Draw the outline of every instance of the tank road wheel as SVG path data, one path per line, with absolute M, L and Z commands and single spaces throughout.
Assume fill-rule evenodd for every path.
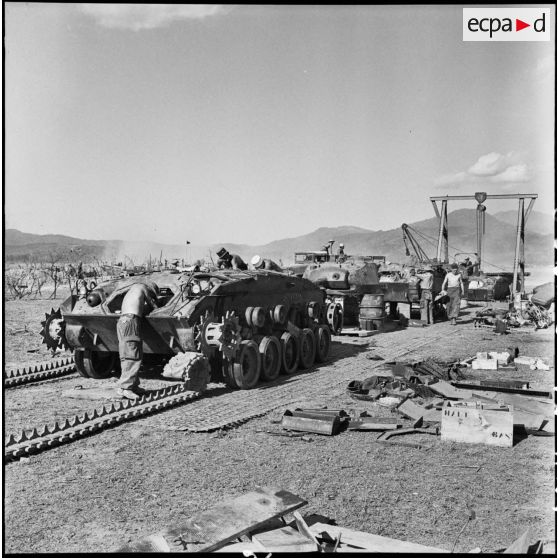
M 263 380 L 270 381 L 275 379 L 279 376 L 282 362 L 281 344 L 277 338 L 273 336 L 266 336 L 261 341 L 259 345 L 259 350 L 261 357 L 261 375 Z
M 305 370 L 311 367 L 314 363 L 316 351 L 316 342 L 314 334 L 312 330 L 308 328 L 304 328 L 301 333 L 300 345 L 299 368 Z
M 252 327 L 252 313 L 254 309 L 254 307 L 248 306 L 245 310 L 245 318 L 246 322 L 249 327 Z
M 321 363 L 326 361 L 329 353 L 331 342 L 331 334 L 328 328 L 321 325 L 316 331 L 316 354 L 315 358 L 316 362 Z
M 334 335 L 339 333 L 342 328 L 343 320 L 343 311 L 340 305 L 335 303 L 329 303 L 327 310 L 327 321 L 330 327 L 331 331 Z
M 88 378 L 101 379 L 110 377 L 111 373 L 115 367 L 118 354 L 110 352 L 103 352 L 87 350 L 75 350 L 74 357 L 76 368 L 81 376 Z
M 254 341 L 246 340 L 241 342 L 239 352 L 238 361 L 233 363 L 233 373 L 235 382 L 240 389 L 251 389 L 257 384 L 260 376 L 260 366 L 261 364 L 258 346 Z
M 307 313 L 309 318 L 313 320 L 318 320 L 320 317 L 320 306 L 318 302 L 313 301 L 307 304 Z
M 285 306 L 283 305 L 276 305 L 273 310 L 273 321 L 275 324 L 282 325 L 285 323 L 287 316 L 287 310 Z
M 266 316 L 265 311 L 262 307 L 254 307 L 251 314 L 251 320 L 252 326 L 257 327 L 263 327 L 265 323 Z
M 284 332 L 280 339 L 282 351 L 282 367 L 281 372 L 288 375 L 293 373 L 296 371 L 298 364 L 298 342 L 294 336 L 288 332 Z

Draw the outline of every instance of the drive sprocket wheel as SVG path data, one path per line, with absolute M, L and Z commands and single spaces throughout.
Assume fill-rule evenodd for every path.
M 67 349 L 69 346 L 65 336 L 65 323 L 61 314 L 60 308 L 55 311 L 52 307 L 50 314 L 45 313 L 45 320 L 40 323 L 43 327 L 40 333 L 43 339 L 42 342 L 46 344 L 48 348 L 54 352 L 58 349 Z
M 199 324 L 194 325 L 194 341 L 196 350 L 208 356 L 212 353 L 212 348 L 209 344 L 207 340 L 207 329 L 210 324 L 214 322 L 214 317 L 212 313 L 208 309 L 204 316 L 200 317 Z

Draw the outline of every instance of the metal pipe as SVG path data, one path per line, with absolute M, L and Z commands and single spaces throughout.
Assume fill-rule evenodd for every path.
M 486 199 L 511 199 L 526 198 L 537 199 L 539 194 L 521 194 L 508 194 L 486 195 Z M 431 202 L 439 201 L 456 200 L 474 200 L 476 199 L 474 195 L 470 195 L 462 196 L 456 195 L 458 196 L 442 196 L 430 197 Z

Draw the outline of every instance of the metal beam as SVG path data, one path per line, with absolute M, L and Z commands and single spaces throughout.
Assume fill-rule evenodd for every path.
M 447 218 L 447 200 L 442 200 L 441 207 L 439 223 L 439 231 L 437 251 L 437 260 L 440 262 L 445 261 L 443 262 L 448 263 L 449 259 L 448 250 L 448 241 Z M 443 251 L 444 260 L 442 260 L 442 253 Z
M 488 194 L 485 199 L 513 199 L 526 198 L 537 199 L 539 194 L 502 194 L 492 195 Z M 476 199 L 474 195 L 458 196 L 444 196 L 430 197 L 431 202 L 449 200 L 474 200 Z
M 523 250 L 524 236 L 524 197 L 519 198 L 517 227 L 516 244 L 514 260 L 512 289 L 511 293 L 512 299 L 512 304 L 515 304 L 515 297 L 517 290 L 516 288 L 517 284 L 518 272 L 519 270 L 521 279 L 523 279 L 523 262 L 521 262 Z M 520 286 L 520 293 L 523 289 L 523 280 Z
M 526 225 L 527 220 L 532 208 L 535 201 L 535 198 L 531 198 L 530 202 L 525 212 L 524 218 L 524 222 Z
M 439 220 L 440 218 L 440 214 L 437 205 L 436 201 L 435 201 L 431 199 L 434 210 L 436 215 Z

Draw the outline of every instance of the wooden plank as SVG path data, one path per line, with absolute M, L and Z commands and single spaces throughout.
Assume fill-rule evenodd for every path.
M 439 380 L 438 382 L 430 384 L 428 387 L 434 392 L 446 398 L 451 399 L 457 399 L 470 398 L 472 394 L 472 390 L 464 389 L 459 389 L 455 388 L 452 384 L 443 380 Z
M 536 414 L 521 410 L 514 409 L 513 414 L 513 421 L 514 425 L 523 425 L 527 429 L 535 430 L 539 430 L 542 426 L 546 419 L 541 415 Z
M 319 546 L 318 542 L 316 538 L 303 518 L 296 510 L 293 514 L 296 522 L 297 528 L 300 534 L 304 536 L 312 542 Z
M 195 551 L 212 551 L 221 548 L 231 541 L 257 528 L 271 519 L 291 513 L 305 505 L 306 501 L 287 491 L 272 487 L 262 487 L 235 498 L 229 498 L 209 509 L 198 513 L 182 523 L 170 526 L 157 535 L 163 536 L 166 540 L 171 542 L 180 537 L 184 541 L 194 544 Z M 135 552 L 140 551 L 139 547 L 145 538 L 120 549 L 119 552 Z
M 462 389 L 480 389 L 484 391 L 496 392 L 514 394 L 525 396 L 537 397 L 552 398 L 552 392 L 546 391 L 526 389 L 502 386 L 484 385 L 482 383 L 472 382 L 452 382 L 452 384 L 455 388 Z
M 504 410 L 495 410 L 489 409 L 483 404 L 472 402 L 447 402 L 442 410 L 441 431 L 441 441 L 454 441 L 468 443 L 479 443 L 503 447 L 513 447 L 513 412 L 509 406 Z
M 254 541 L 252 542 L 243 542 L 245 541 L 229 544 L 228 544 L 221 548 L 216 550 L 215 552 L 239 553 L 248 552 L 265 552 L 266 549 L 260 544 Z
M 531 529 L 527 528 L 524 533 L 509 546 L 504 552 L 506 554 L 527 554 L 529 547 L 529 542 L 528 542 L 530 534 L 530 530 Z
M 502 393 L 497 395 L 492 392 L 482 392 L 476 391 L 472 393 L 473 398 L 489 398 L 496 401 L 500 401 L 505 404 L 513 406 L 514 410 L 516 409 L 544 416 L 545 418 L 554 417 L 555 407 L 554 402 L 542 399 L 532 399 L 534 398 L 520 396 L 513 394 Z
M 291 527 L 288 526 L 278 529 L 257 534 L 251 539 L 261 545 L 265 551 L 272 552 L 314 552 L 318 550 L 318 545 Z
M 405 400 L 402 404 L 397 407 L 396 411 L 400 414 L 415 421 L 421 418 L 427 422 L 439 422 L 441 419 L 441 412 L 434 409 L 427 409 L 409 400 Z
M 448 550 L 418 544 L 410 542 L 397 540 L 382 536 L 331 525 L 320 523 L 316 523 L 309 528 L 314 535 L 321 538 L 324 532 L 328 539 L 335 540 L 340 533 L 341 537 L 341 543 L 336 551 L 342 552 L 365 550 L 369 552 L 401 553 L 405 552 L 414 553 L 448 553 Z

